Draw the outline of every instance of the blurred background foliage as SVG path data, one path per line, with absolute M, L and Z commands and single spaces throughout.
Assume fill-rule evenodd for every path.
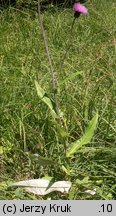
M 0 0 L 0 8 L 11 6 L 21 6 L 23 7 L 32 6 L 32 7 L 37 5 L 38 0 Z M 43 4 L 41 5 L 45 5 L 54 4 L 68 6 L 74 3 L 75 2 L 85 3 L 87 0 L 41 0 L 40 2 Z

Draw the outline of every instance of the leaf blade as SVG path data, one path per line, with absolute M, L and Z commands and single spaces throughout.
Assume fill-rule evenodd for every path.
M 78 140 L 72 143 L 71 144 L 71 148 L 67 151 L 67 155 L 65 156 L 69 157 L 72 157 L 75 152 L 84 145 L 88 144 L 91 140 L 94 134 L 94 131 L 96 128 L 98 120 L 98 113 L 96 113 L 96 114 L 89 123 L 89 124 L 83 136 Z
M 37 92 L 37 94 L 42 101 L 47 105 L 51 112 L 51 113 L 54 118 L 57 118 L 57 115 L 53 107 L 53 105 L 49 97 L 46 96 L 46 92 L 42 89 L 36 80 L 35 81 L 35 85 Z
M 44 157 L 43 157 L 37 154 L 31 154 L 30 157 L 30 159 L 35 161 L 36 162 L 40 165 L 44 166 L 45 165 L 55 165 L 58 163 L 50 158 Z

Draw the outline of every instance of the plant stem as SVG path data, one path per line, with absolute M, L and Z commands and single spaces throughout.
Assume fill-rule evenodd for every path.
M 38 0 L 38 17 L 42 33 L 44 45 L 46 52 L 47 56 L 50 69 L 52 80 L 52 85 L 54 97 L 55 106 L 55 110 L 57 114 L 58 118 L 58 120 L 57 118 L 59 124 L 62 125 L 61 119 L 60 116 L 59 105 L 56 93 L 57 93 L 56 81 L 54 72 L 51 59 L 47 43 L 47 39 L 46 38 L 44 29 L 43 24 L 42 18 L 41 17 L 40 4 L 40 0 Z
M 64 63 L 64 62 L 66 58 L 66 56 L 68 52 L 68 51 L 70 48 L 72 36 L 73 30 L 74 25 L 76 17 L 74 17 L 71 27 L 68 41 L 67 42 L 65 50 L 63 55 L 61 61 L 59 69 L 60 73 L 63 67 Z

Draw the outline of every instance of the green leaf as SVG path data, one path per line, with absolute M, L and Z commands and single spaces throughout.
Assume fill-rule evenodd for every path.
M 3 154 L 4 150 L 3 152 L 3 148 L 4 147 L 0 146 L 0 154 Z
M 71 200 L 75 200 L 76 194 L 77 196 L 78 188 L 77 186 L 74 182 L 69 192 L 69 196 L 68 199 Z
M 96 114 L 91 121 L 90 121 L 88 126 L 86 130 L 84 135 L 80 138 L 81 139 L 77 141 L 70 144 L 70 148 L 67 152 L 67 157 L 72 157 L 74 153 L 78 151 L 78 149 L 82 147 L 82 146 L 87 144 L 90 143 L 91 140 L 94 134 L 94 130 L 96 129 L 98 118 L 98 113 L 96 113 Z
M 63 126 L 59 125 L 57 121 L 54 121 L 54 126 L 55 124 L 58 134 L 63 138 L 65 138 L 69 136 L 69 133 L 65 131 L 65 128 Z
M 55 165 L 58 163 L 49 158 L 40 156 L 41 155 L 35 154 L 31 154 L 30 157 L 30 159 L 34 160 L 36 162 L 40 165 Z
M 40 86 L 36 80 L 35 79 L 35 84 L 37 92 L 37 93 L 41 100 L 44 96 L 45 94 L 45 92 Z
M 87 176 L 85 177 L 81 180 L 77 179 L 76 182 L 76 183 L 80 185 L 84 185 L 90 183 L 89 177 Z
M 37 92 L 37 93 L 39 97 L 49 108 L 53 117 L 56 118 L 57 118 L 57 115 L 55 111 L 54 110 L 53 105 L 49 97 L 47 97 L 45 92 L 40 86 L 36 80 L 35 79 L 35 84 Z

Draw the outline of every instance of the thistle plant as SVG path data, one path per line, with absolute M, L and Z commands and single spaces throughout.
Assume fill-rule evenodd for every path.
M 31 157 L 33 160 L 35 156 L 36 157 L 36 161 L 41 161 L 41 164 L 46 165 L 56 165 L 62 169 L 65 173 L 68 178 L 68 180 L 70 180 L 73 173 L 68 165 L 69 164 L 71 159 L 75 158 L 75 153 L 86 144 L 90 143 L 91 140 L 94 134 L 94 130 L 96 129 L 98 118 L 98 113 L 96 113 L 89 123 L 87 128 L 86 128 L 85 132 L 80 139 L 75 141 L 76 142 L 69 143 L 69 140 L 68 142 L 70 136 L 66 130 L 62 123 L 62 119 L 58 100 L 57 91 L 57 80 L 56 80 L 52 62 L 44 29 L 41 13 L 40 2 L 39 0 L 38 3 L 38 17 L 39 23 L 41 30 L 44 44 L 45 50 L 47 56 L 52 82 L 52 88 L 54 97 L 55 109 L 52 103 L 52 101 L 46 94 L 46 93 L 41 87 L 37 81 L 35 81 L 35 85 L 36 87 L 37 93 L 42 102 L 44 102 L 48 107 L 50 111 L 53 121 L 54 124 L 57 128 L 59 137 L 59 133 L 62 141 L 62 147 L 65 151 L 61 152 L 63 160 L 59 162 L 61 163 L 54 161 L 53 160 L 49 158 L 45 158 L 38 155 Z M 62 55 L 60 66 L 60 72 L 61 72 L 68 52 L 71 45 L 71 41 L 73 33 L 73 29 L 76 19 L 82 14 L 86 14 L 88 13 L 88 9 L 79 2 L 78 3 L 74 3 L 73 7 L 74 13 L 74 18 L 71 27 L 69 35 L 69 39 L 68 39 L 66 47 L 64 50 L 63 57 Z M 25 186 L 24 185 L 23 181 L 22 183 L 18 183 L 14 185 L 21 186 Z M 35 185 L 35 180 L 33 183 L 33 180 L 31 186 Z M 38 180 L 37 179 L 37 188 L 39 184 Z M 49 183 L 50 182 L 47 182 L 47 187 Z M 29 185 L 31 182 L 28 182 Z M 58 161 L 57 158 L 55 159 Z M 69 185 L 71 186 L 70 182 Z M 42 194 L 45 195 L 45 193 Z
M 57 124 L 57 127 L 60 132 L 61 137 L 63 138 L 62 140 L 64 143 L 65 156 L 66 158 L 72 156 L 76 151 L 79 148 L 83 145 L 87 144 L 91 139 L 93 135 L 93 132 L 96 126 L 98 117 L 98 114 L 96 114 L 94 118 L 91 121 L 89 125 L 89 132 L 87 127 L 87 130 L 82 138 L 79 144 L 79 141 L 75 142 L 70 146 L 73 146 L 69 148 L 68 137 L 69 136 L 68 133 L 64 133 L 66 132 L 64 126 L 63 128 L 62 119 L 60 113 L 60 111 L 57 94 L 57 81 L 56 81 L 52 63 L 46 38 L 41 15 L 40 6 L 40 1 L 38 1 L 38 16 L 44 43 L 45 49 L 47 56 L 51 74 L 52 82 L 52 87 L 54 96 L 55 110 L 54 109 L 51 101 L 50 98 L 46 97 L 45 94 L 37 82 L 38 81 L 35 82 L 38 95 L 42 100 L 49 108 L 51 112 L 52 116 L 54 120 L 55 124 Z M 68 51 L 71 45 L 71 41 L 72 37 L 73 29 L 76 19 L 82 14 L 86 14 L 88 13 L 88 9 L 79 2 L 78 3 L 74 3 L 73 7 L 74 13 L 74 18 L 71 27 L 68 41 L 65 50 L 64 48 L 64 53 L 61 59 L 60 70 L 61 71 Z M 67 148 L 68 146 L 68 150 Z

